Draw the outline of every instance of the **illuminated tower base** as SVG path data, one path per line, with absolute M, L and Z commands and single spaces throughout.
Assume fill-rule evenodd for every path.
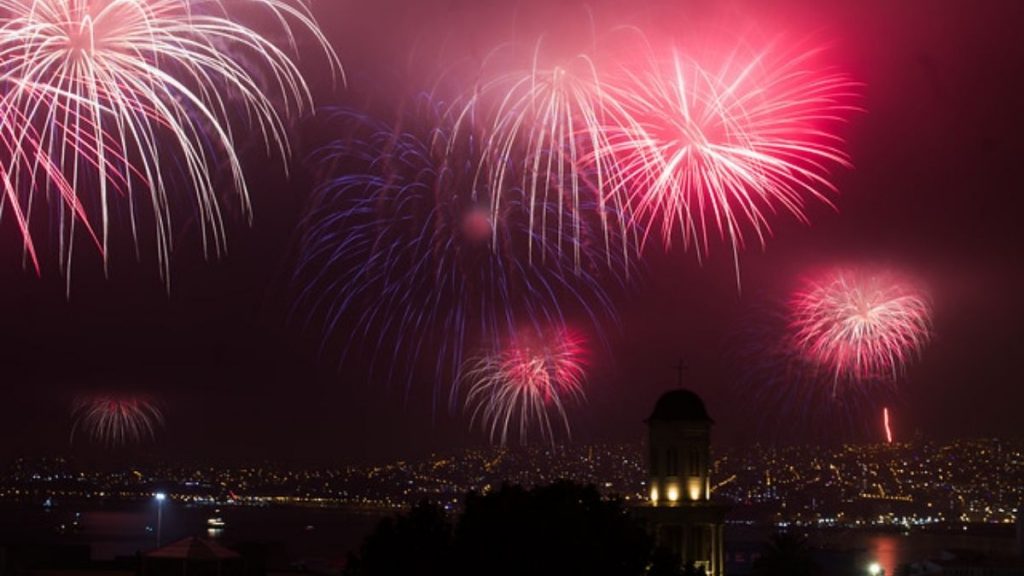
M 730 506 L 710 501 L 710 428 L 713 422 L 707 413 L 702 400 L 692 392 L 680 389 L 666 393 L 659 399 L 652 414 L 646 421 L 648 428 L 649 502 L 634 509 L 636 515 L 645 520 L 658 545 L 666 548 L 680 557 L 683 566 L 695 565 L 709 576 L 724 576 L 724 518 Z

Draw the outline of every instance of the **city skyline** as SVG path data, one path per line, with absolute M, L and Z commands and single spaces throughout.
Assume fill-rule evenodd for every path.
M 431 455 L 425 458 L 374 463 L 309 464 L 267 461 L 212 464 L 208 462 L 136 462 L 124 467 L 95 467 L 88 462 L 56 458 L 13 459 L 0 476 L 0 500 L 11 502 L 106 500 L 114 502 L 145 501 L 158 490 L 178 503 L 202 506 L 300 506 L 361 509 L 380 512 L 401 511 L 423 500 L 457 510 L 466 492 L 491 492 L 506 483 L 532 488 L 568 478 L 597 487 L 604 496 L 640 505 L 649 500 L 647 464 L 641 444 L 599 444 L 521 449 L 491 447 Z M 734 506 L 727 520 L 729 524 L 783 527 L 884 527 L 908 529 L 984 529 L 984 525 L 1010 525 L 1017 520 L 1017 504 L 1023 497 L 1021 479 L 1024 474 L 1024 440 L 977 439 L 941 443 L 920 441 L 895 444 L 855 445 L 831 448 L 807 446 L 750 450 L 712 448 L 710 498 Z

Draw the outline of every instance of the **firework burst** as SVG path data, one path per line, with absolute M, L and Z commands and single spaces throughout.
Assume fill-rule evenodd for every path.
M 0 72 L 5 106 L 22 115 L 33 145 L 46 154 L 73 192 L 69 195 L 62 182 L 50 179 L 41 192 L 28 192 L 46 197 L 59 196 L 60 250 L 65 273 L 70 265 L 76 222 L 94 223 L 105 264 L 109 250 L 111 221 L 123 218 L 137 243 L 140 223 L 152 222 L 162 272 L 166 275 L 172 243 L 172 208 L 178 188 L 191 190 L 191 203 L 201 228 L 205 250 L 220 253 L 226 244 L 216 172 L 222 165 L 242 211 L 248 215 L 249 199 L 238 148 L 248 135 L 239 133 L 238 119 L 258 135 L 268 153 L 289 154 L 284 117 L 311 105 L 309 90 L 289 52 L 239 20 L 233 9 L 266 12 L 294 48 L 293 31 L 300 29 L 313 35 L 334 67 L 337 61 L 305 5 L 293 0 L 0 0 Z M 26 201 L 15 211 L 27 214 Z M 27 235 L 28 223 L 18 223 Z
M 521 442 L 525 444 L 531 428 L 535 428 L 542 439 L 555 441 L 555 428 L 552 424 L 552 415 L 563 425 L 566 435 L 571 431 L 565 408 L 567 400 L 580 401 L 584 396 L 584 341 L 566 330 L 547 337 L 520 338 L 505 349 L 470 359 L 463 375 L 469 386 L 464 409 L 472 413 L 472 423 L 480 422 L 483 429 L 488 432 L 492 442 L 499 441 L 502 446 L 506 444 L 510 430 L 517 431 Z
M 926 294 L 912 283 L 888 272 L 875 273 L 857 269 L 839 269 L 807 281 L 805 286 L 792 297 L 790 305 L 792 341 L 796 350 L 807 359 L 828 370 L 836 380 L 849 379 L 856 381 L 895 380 L 908 362 L 919 355 L 930 338 L 931 309 Z
M 605 127 L 624 111 L 604 84 L 597 59 L 590 53 L 580 53 L 557 64 L 547 64 L 542 41 L 537 41 L 527 66 L 506 65 L 496 74 L 482 73 L 484 80 L 477 85 L 471 95 L 462 99 L 453 109 L 455 134 L 470 133 L 482 141 L 480 161 L 475 177 L 476 185 L 499 191 L 513 186 L 522 191 L 523 208 L 528 216 L 528 257 L 546 259 L 552 252 L 571 253 L 574 266 L 580 267 L 586 257 L 582 253 L 589 229 L 597 228 L 603 231 L 604 250 L 609 253 L 607 262 L 630 258 L 632 243 L 621 203 L 616 196 L 607 195 L 615 165 Z M 503 209 L 500 194 L 491 208 L 496 216 Z M 554 243 L 553 251 L 544 245 Z M 502 60 L 497 54 L 491 59 Z
M 624 195 L 630 214 L 640 225 L 643 244 L 657 231 L 667 249 L 678 235 L 685 248 L 693 248 L 701 259 L 717 236 L 730 243 L 735 260 L 751 232 L 763 247 L 770 232 L 769 215 L 784 210 L 805 221 L 805 206 L 810 199 L 829 203 L 829 193 L 835 190 L 828 177 L 831 167 L 850 165 L 833 130 L 854 109 L 856 84 L 845 75 L 816 67 L 817 51 L 778 56 L 769 51 L 747 58 L 735 56 L 716 68 L 677 53 L 665 62 L 652 56 L 645 68 L 626 71 L 624 79 L 613 84 L 616 98 L 628 113 L 607 128 L 605 157 L 615 157 L 618 168 L 609 195 Z
M 790 300 L 761 295 L 733 329 L 729 341 L 728 352 L 734 372 L 735 394 L 743 400 L 738 409 L 757 429 L 757 434 L 787 442 L 816 438 L 822 441 L 857 441 L 877 435 L 876 420 L 878 412 L 885 404 L 896 402 L 897 387 L 892 379 L 855 379 L 846 374 L 839 378 L 831 367 L 821 364 L 794 341 Z
M 76 399 L 72 407 L 73 424 L 71 434 L 72 444 L 79 429 L 91 442 L 110 447 L 114 447 L 154 440 L 157 432 L 164 424 L 163 414 L 157 404 L 148 398 L 141 396 L 96 395 Z
M 437 107 L 427 101 L 401 120 L 402 130 L 361 117 L 354 117 L 356 135 L 326 148 L 324 162 L 330 175 L 319 191 L 307 217 L 295 276 L 296 308 L 311 318 L 324 319 L 325 344 L 334 337 L 344 341 L 343 360 L 353 344 L 367 346 L 374 359 L 387 358 L 386 381 L 402 374 L 409 385 L 417 369 L 429 369 L 435 376 L 435 392 L 450 384 L 449 406 L 455 406 L 466 346 L 491 350 L 516 335 L 523 326 L 565 327 L 569 315 L 584 317 L 597 328 L 615 316 L 603 282 L 606 260 L 600 252 L 600 235 L 581 228 L 582 237 L 598 239 L 581 243 L 578 262 L 556 250 L 556 242 L 535 245 L 547 246 L 546 258 L 528 261 L 530 225 L 521 190 L 511 187 L 495 192 L 474 179 L 477 162 L 471 138 L 455 143 Z M 555 238 L 557 215 L 551 213 L 546 230 Z M 351 326 L 351 331 L 339 334 L 339 326 Z M 494 210 L 500 194 L 502 209 Z

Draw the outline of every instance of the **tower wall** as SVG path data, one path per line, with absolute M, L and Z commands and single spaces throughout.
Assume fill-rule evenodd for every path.
M 1017 512 L 1016 524 L 1017 548 L 1018 555 L 1024 558 L 1024 506 L 1021 506 Z
M 648 459 L 649 497 L 647 504 L 636 508 L 636 513 L 645 519 L 659 545 L 678 555 L 684 566 L 695 565 L 709 576 L 724 576 L 724 518 L 729 506 L 711 502 L 710 496 L 710 432 L 713 422 L 706 411 L 702 400 L 693 393 L 681 389 L 666 393 L 659 399 L 651 416 L 646 422 L 648 426 L 647 455 Z
M 706 422 L 666 421 L 651 421 L 649 425 L 648 452 L 648 469 L 651 502 L 666 504 L 709 500 L 710 438 L 710 424 Z

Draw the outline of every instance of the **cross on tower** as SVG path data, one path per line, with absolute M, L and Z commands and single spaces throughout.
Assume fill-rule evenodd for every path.
M 674 366 L 677 372 L 678 380 L 678 387 L 683 389 L 684 372 L 688 371 L 688 367 L 681 358 L 680 359 L 678 365 Z

